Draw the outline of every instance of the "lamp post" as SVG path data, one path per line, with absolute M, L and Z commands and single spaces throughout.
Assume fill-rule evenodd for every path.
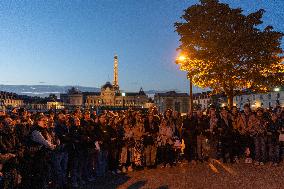
M 192 90 L 193 92 L 192 87 L 192 76 L 190 76 L 189 79 L 189 86 L 190 84 L 189 88 L 190 98 L 189 108 L 189 112 L 193 111 L 193 94 Z M 189 58 L 188 57 L 183 55 L 179 55 L 176 60 L 177 65 L 178 64 L 182 64 L 187 62 L 188 60 L 189 62 Z

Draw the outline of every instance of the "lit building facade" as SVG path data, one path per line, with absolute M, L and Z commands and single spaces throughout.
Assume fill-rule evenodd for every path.
M 187 113 L 189 109 L 189 95 L 186 93 L 177 93 L 174 91 L 170 91 L 168 92 L 155 94 L 154 99 L 154 101 L 157 107 L 160 112 L 164 112 L 168 109 L 172 109 L 181 113 Z
M 212 99 L 211 101 L 211 99 L 210 92 L 204 92 L 202 93 L 197 93 L 193 94 L 193 105 L 197 107 L 195 108 L 205 109 L 209 108 L 211 104 Z
M 5 107 L 20 107 L 24 105 L 23 100 L 19 98 L 19 96 L 17 94 L 13 93 L 6 92 L 4 91 L 0 91 L 0 106 Z
M 275 88 L 274 91 L 273 91 L 266 93 L 251 93 L 241 94 L 234 97 L 233 101 L 235 106 L 236 106 L 241 109 L 242 109 L 245 104 L 249 104 L 250 105 L 252 109 L 257 109 L 258 107 L 267 108 L 274 108 L 277 106 L 279 106 L 284 107 L 284 88 L 282 87 L 278 87 L 280 88 Z

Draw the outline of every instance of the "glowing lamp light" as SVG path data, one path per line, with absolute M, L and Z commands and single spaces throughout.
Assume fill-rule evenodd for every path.
M 281 88 L 278 87 L 274 88 L 274 90 L 275 92 L 279 92 L 281 90 L 279 89 Z
M 178 61 L 182 62 L 186 60 L 186 57 L 184 55 L 180 55 L 179 57 L 178 55 L 177 61 Z

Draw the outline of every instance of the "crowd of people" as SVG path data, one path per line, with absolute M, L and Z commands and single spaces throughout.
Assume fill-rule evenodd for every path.
M 272 166 L 279 166 L 283 152 L 284 130 L 284 110 L 279 107 L 272 110 L 259 108 L 255 111 L 251 111 L 249 105 L 245 105 L 242 112 L 237 107 L 233 107 L 229 110 L 225 107 L 218 109 L 211 107 L 205 112 L 201 110 L 190 112 L 184 116 L 177 112 L 169 109 L 163 114 L 158 112 L 155 107 L 146 112 L 127 110 L 115 112 L 105 111 L 97 115 L 95 111 L 76 109 L 74 111 L 62 110 L 58 112 L 51 111 L 47 112 L 30 112 L 22 108 L 10 112 L 0 111 L 0 188 L 10 189 L 17 188 L 34 188 L 38 189 L 51 188 L 75 188 L 94 181 L 99 177 L 103 177 L 107 174 L 120 174 L 143 169 L 152 169 L 157 167 L 173 167 L 182 161 L 192 164 L 209 161 L 213 159 L 220 159 L 225 163 L 252 163 L 256 166 L 261 166 L 266 163 Z

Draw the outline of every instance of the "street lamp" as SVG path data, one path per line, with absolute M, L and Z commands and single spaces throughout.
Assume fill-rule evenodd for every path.
M 191 75 L 189 79 L 190 85 L 190 98 L 189 111 L 191 112 L 193 109 L 193 99 L 192 84 L 192 77 Z M 189 62 L 189 60 L 188 56 L 183 55 L 179 55 L 176 60 L 176 63 L 181 64 L 186 63 L 188 60 Z

